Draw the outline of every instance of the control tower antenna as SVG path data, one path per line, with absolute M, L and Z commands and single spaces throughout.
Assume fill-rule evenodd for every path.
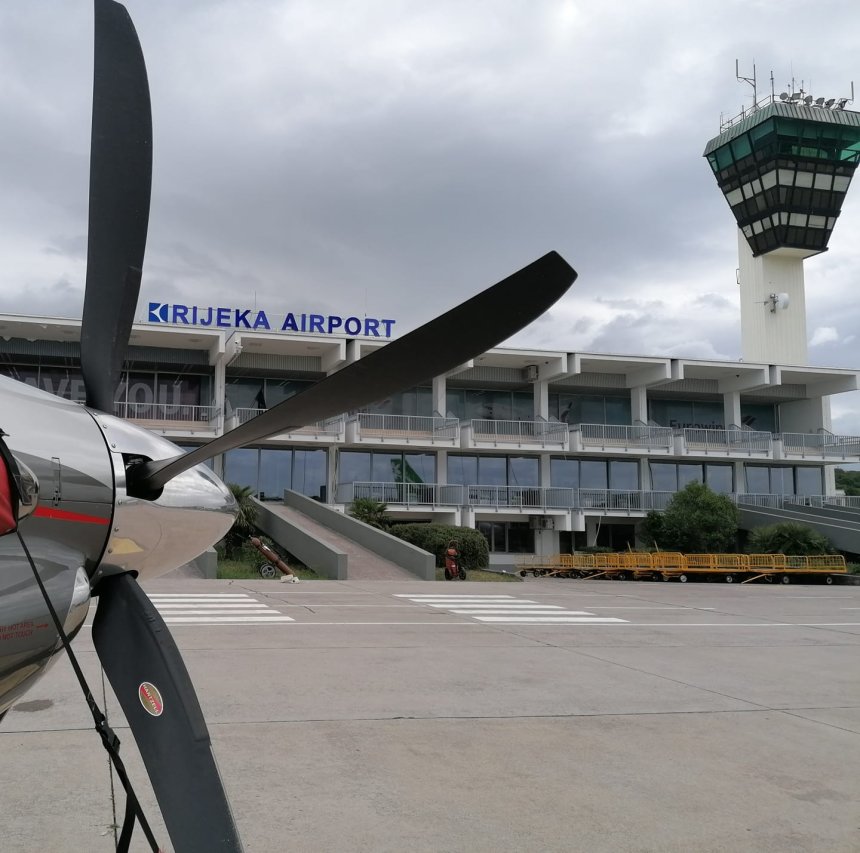
M 739 72 L 739 60 L 736 58 L 736 79 L 740 82 L 745 82 L 751 86 L 753 90 L 753 110 L 758 102 L 757 93 L 757 83 L 755 63 L 753 61 L 753 68 L 752 77 L 741 76 Z

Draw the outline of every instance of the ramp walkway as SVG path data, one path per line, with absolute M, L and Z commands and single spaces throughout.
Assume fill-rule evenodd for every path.
M 435 580 L 435 558 L 427 552 L 295 492 L 286 492 L 284 503 L 254 501 L 258 509 L 257 526 L 277 543 L 322 576 L 340 580 Z
M 805 499 L 799 496 L 790 496 L 782 499 L 773 505 L 762 505 L 739 503 L 739 524 L 742 529 L 748 530 L 758 527 L 787 522 L 798 522 L 809 526 L 828 538 L 834 547 L 840 550 L 856 554 L 860 553 L 860 507 L 849 505 L 845 498 L 833 497 L 832 502 L 816 498 Z

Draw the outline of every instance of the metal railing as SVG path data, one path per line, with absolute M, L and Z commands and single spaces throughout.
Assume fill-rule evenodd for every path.
M 135 420 L 199 423 L 211 423 L 216 420 L 219 413 L 218 407 L 212 406 L 159 403 L 138 403 L 119 401 L 114 404 L 114 414 L 122 419 Z
M 381 437 L 399 439 L 406 441 L 418 439 L 432 442 L 442 440 L 446 441 L 457 440 L 459 436 L 459 419 L 437 416 L 396 415 L 360 412 L 355 416 L 359 431 L 359 437 Z
M 723 452 L 746 453 L 750 455 L 754 453 L 769 454 L 772 449 L 772 436 L 770 432 L 735 429 L 724 430 L 720 429 L 686 428 L 682 430 L 686 449 L 708 452 Z
M 580 430 L 581 434 L 583 447 L 615 447 L 657 449 L 671 449 L 673 445 L 673 429 L 669 427 L 639 426 L 596 424 L 578 424 L 571 428 Z
M 728 496 L 737 506 L 754 506 L 780 509 L 786 496 L 775 494 L 742 494 L 734 493 Z
M 482 441 L 542 444 L 564 444 L 569 429 L 567 424 L 562 422 L 538 420 L 507 420 L 473 419 L 471 423 L 473 439 Z
M 366 498 L 381 501 L 388 504 L 433 506 L 437 505 L 458 506 L 463 503 L 463 486 L 429 483 L 363 482 L 339 484 L 336 491 L 336 502 L 346 504 L 352 503 L 355 499 Z
M 787 453 L 817 456 L 833 457 L 844 459 L 851 457 L 860 457 L 860 437 L 837 435 L 826 433 L 782 433 L 783 451 Z
M 289 434 L 313 435 L 337 437 L 344 434 L 345 417 L 341 415 L 309 425 L 288 430 Z M 239 426 L 268 411 L 267 409 L 247 408 L 234 408 L 233 415 Z
M 545 506 L 543 491 L 540 487 L 522 487 L 500 486 L 468 485 L 466 489 L 466 501 L 469 505 L 478 506 L 506 506 L 518 508 L 541 508 Z

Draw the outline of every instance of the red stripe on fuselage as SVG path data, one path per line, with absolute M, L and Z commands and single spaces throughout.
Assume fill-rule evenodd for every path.
M 111 522 L 109 518 L 99 517 L 52 508 L 39 506 L 32 512 L 35 517 L 47 518 L 64 521 L 103 525 L 107 525 Z

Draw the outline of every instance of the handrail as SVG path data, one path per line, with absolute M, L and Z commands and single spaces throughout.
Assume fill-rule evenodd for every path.
M 686 448 L 701 450 L 708 452 L 744 452 L 750 455 L 754 453 L 770 454 L 773 438 L 771 432 L 734 429 L 684 428 L 682 432 Z
M 583 446 L 616 446 L 630 448 L 663 449 L 671 449 L 673 445 L 673 429 L 668 427 L 654 427 L 646 425 L 626 425 L 592 424 L 583 423 L 572 426 L 581 432 Z
M 563 422 L 540 420 L 509 420 L 471 419 L 472 435 L 480 440 L 503 441 L 511 441 L 524 443 L 557 444 L 564 444 L 568 431 L 568 425 Z
M 340 415 L 313 424 L 288 430 L 289 434 L 306 434 L 338 436 L 343 434 L 345 421 L 344 416 Z M 245 408 L 235 408 L 232 415 L 237 418 L 239 426 L 267 411 L 267 409 Z
M 826 431 L 815 433 L 782 433 L 783 451 L 787 453 L 798 453 L 802 455 L 833 456 L 844 459 L 850 457 L 860 457 L 860 436 L 837 435 Z
M 377 437 L 381 434 L 393 438 L 412 438 L 421 437 L 430 440 L 456 440 L 459 435 L 459 420 L 455 418 L 447 418 L 439 416 L 426 416 L 383 414 L 364 412 L 358 412 L 355 418 L 359 429 L 359 436 L 372 434 Z
M 140 403 L 124 401 L 117 401 L 114 405 L 114 412 L 117 417 L 132 420 L 151 420 L 200 423 L 210 423 L 216 419 L 219 413 L 218 407 L 213 405 L 208 406 L 181 404 L 159 403 Z

